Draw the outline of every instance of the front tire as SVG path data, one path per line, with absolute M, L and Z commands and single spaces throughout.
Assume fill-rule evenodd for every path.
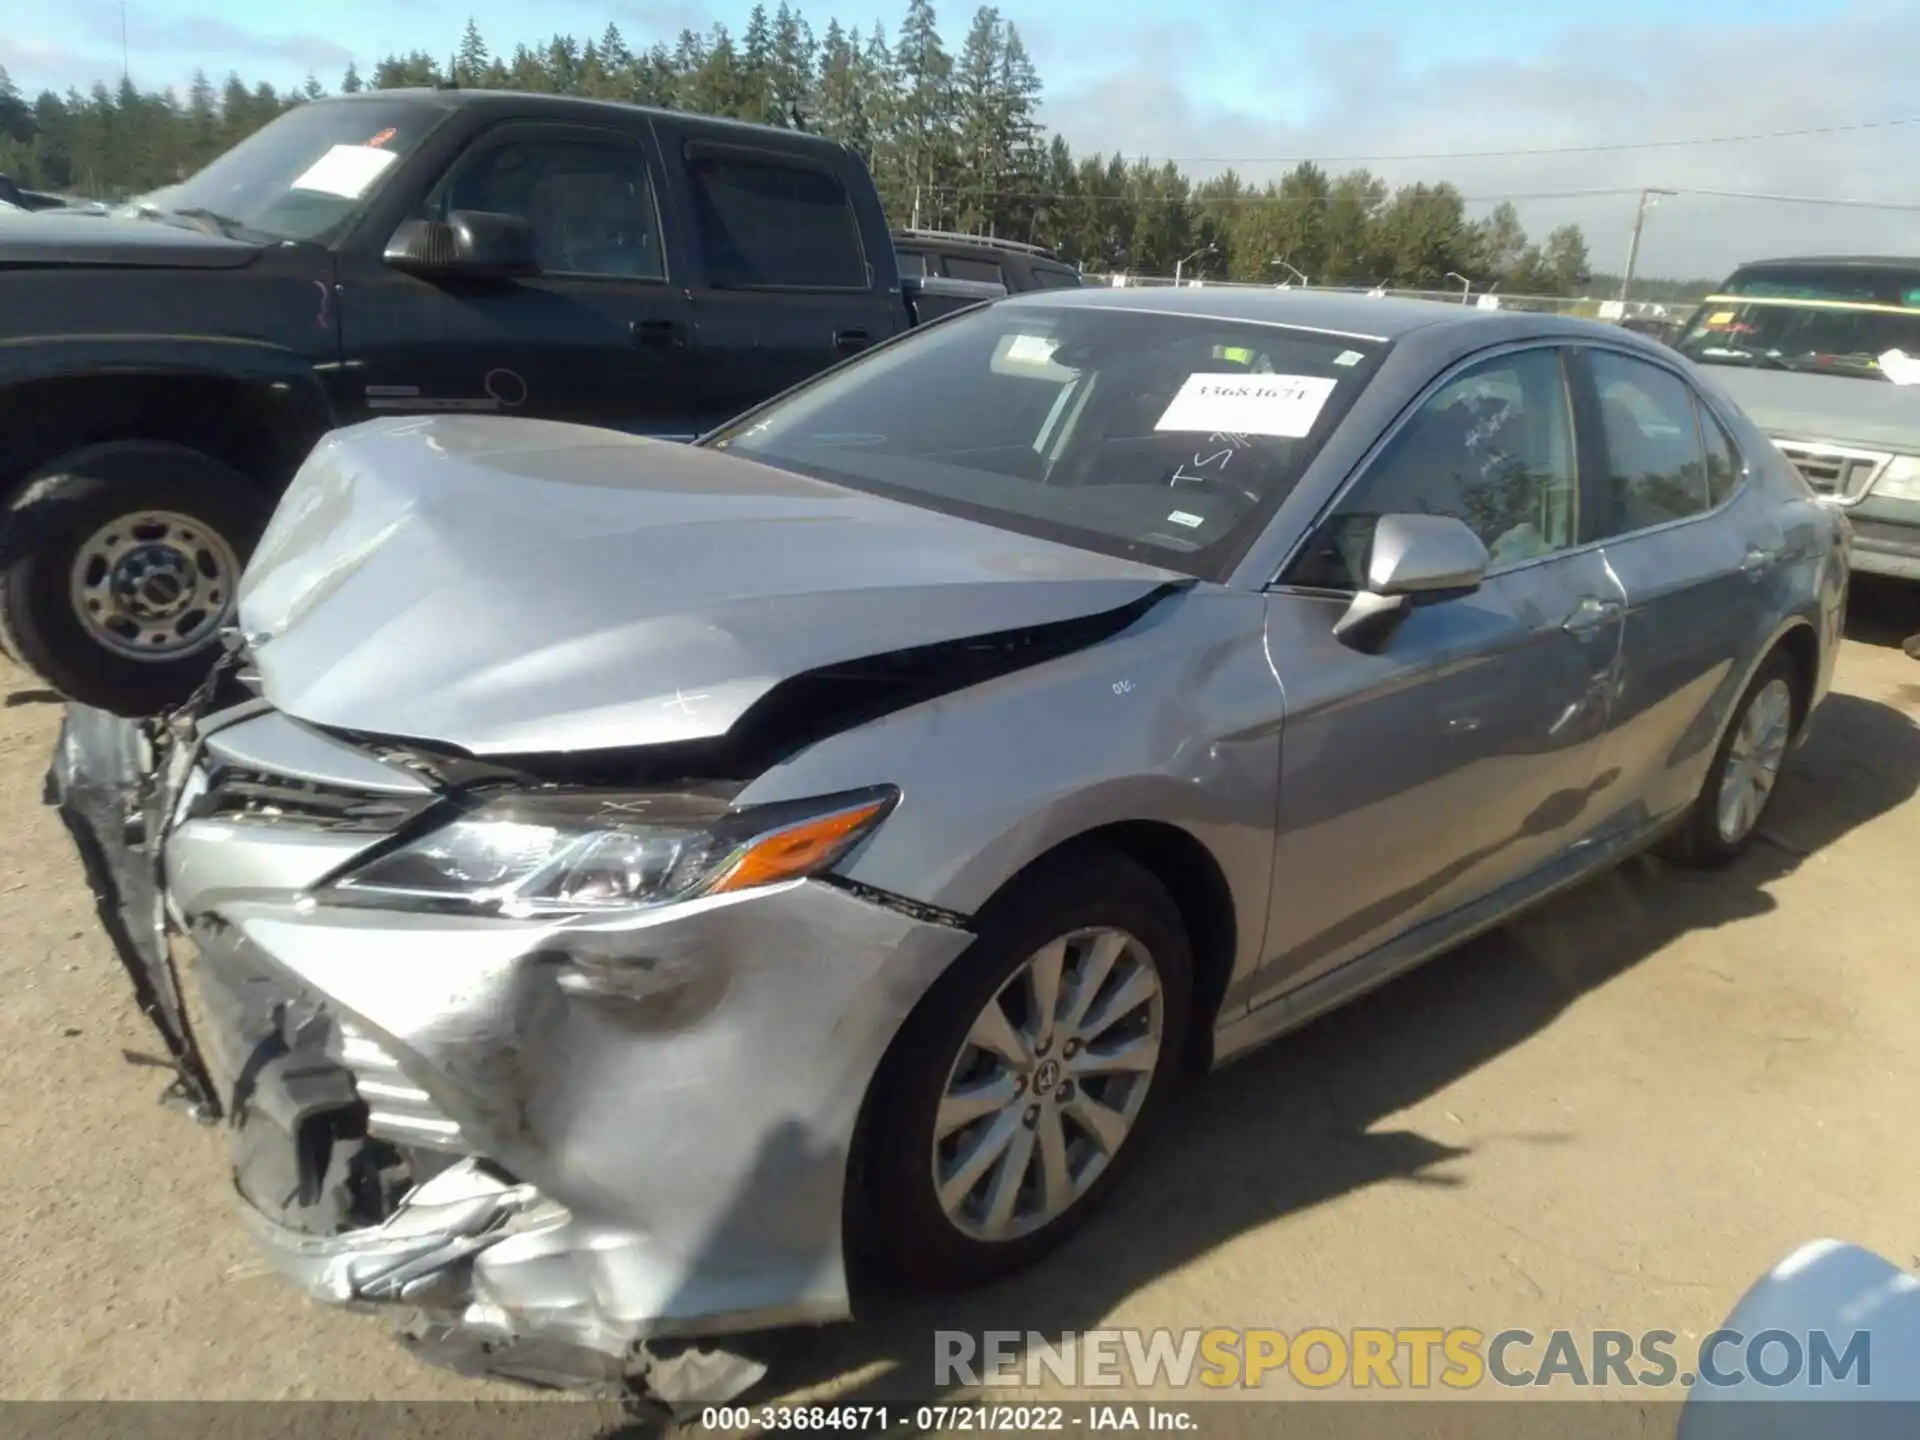
M 1092 1212 L 1139 1150 L 1181 1066 L 1191 1000 L 1191 955 L 1177 908 L 1158 878 L 1123 855 L 1088 850 L 1041 864 L 983 912 L 976 941 L 914 1011 L 876 1080 L 877 1107 L 869 1141 L 870 1212 L 882 1256 L 896 1274 L 921 1289 L 950 1290 L 1023 1268 L 1055 1248 Z
M 180 445 L 125 440 L 90 446 L 60 458 L 31 477 L 7 513 L 0 545 L 0 638 L 12 657 L 71 700 L 124 715 L 148 715 L 184 700 L 205 675 L 232 612 L 239 575 L 271 512 L 268 500 L 246 477 L 212 457 Z
M 1712 762 L 1702 791 L 1679 828 L 1662 844 L 1662 853 L 1676 862 L 1697 869 L 1718 869 L 1730 863 L 1747 849 L 1757 833 L 1794 734 L 1803 703 L 1797 692 L 1798 678 L 1791 660 L 1784 652 L 1776 651 L 1763 665 L 1743 695 Z

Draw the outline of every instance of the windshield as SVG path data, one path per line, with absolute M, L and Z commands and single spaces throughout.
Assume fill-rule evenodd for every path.
M 134 204 L 139 213 L 185 219 L 236 237 L 284 241 L 328 241 L 355 217 L 383 175 L 445 117 L 444 109 L 417 101 L 384 98 L 296 106 L 177 185 L 157 191 Z
M 1290 490 L 1378 363 L 1379 344 L 1283 327 L 1103 308 L 990 305 L 947 320 L 823 379 L 709 437 L 704 443 L 799 473 L 1014 530 L 1217 579 L 1239 557 Z
M 1801 371 L 1907 383 L 1920 365 L 1920 273 L 1864 267 L 1827 270 L 1800 268 L 1737 272 L 1720 293 L 1704 301 L 1677 343 L 1680 351 L 1699 363 Z

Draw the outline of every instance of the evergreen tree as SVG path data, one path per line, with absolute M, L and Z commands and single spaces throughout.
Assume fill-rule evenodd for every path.
M 474 20 L 469 17 L 455 57 L 453 78 L 462 86 L 477 87 L 483 84 L 490 68 L 491 54 Z
M 975 11 L 956 56 L 946 48 L 931 0 L 908 0 L 894 37 L 878 21 L 863 35 L 830 18 L 819 39 L 793 0 L 754 7 L 738 40 L 723 25 L 651 39 L 638 53 L 614 23 L 586 41 L 564 33 L 496 52 L 470 19 L 450 58 L 418 51 L 382 56 L 370 75 L 376 88 L 434 86 L 448 73 L 462 85 L 588 95 L 806 127 L 851 145 L 868 163 L 890 217 L 1050 243 L 1083 268 L 1166 275 L 1181 261 L 1186 274 L 1275 284 L 1303 271 L 1316 283 L 1450 287 L 1449 272 L 1509 293 L 1572 294 L 1594 285 L 1585 236 L 1567 225 L 1532 244 L 1511 205 L 1470 222 L 1460 191 L 1444 182 L 1390 187 L 1363 169 L 1332 176 L 1308 162 L 1263 185 L 1229 171 L 1196 182 L 1171 164 L 1114 155 L 1080 155 L 1040 126 L 1041 80 L 1017 30 L 991 5 Z M 197 71 L 181 97 L 123 83 L 26 99 L 0 69 L 0 169 L 31 186 L 117 199 L 176 181 L 295 105 L 324 97 L 316 78 L 284 94 L 234 75 L 219 86 Z M 345 95 L 368 88 L 357 65 L 349 62 L 337 88 Z M 1671 282 L 1675 295 L 1704 293 L 1700 282 Z

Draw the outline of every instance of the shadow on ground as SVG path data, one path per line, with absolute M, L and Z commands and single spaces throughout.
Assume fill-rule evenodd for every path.
M 1906 637 L 1920 634 L 1920 585 L 1881 577 L 1856 575 L 1851 580 L 1846 630 L 1847 638 L 1871 645 L 1899 648 Z
M 1081 1331 L 1098 1326 L 1131 1292 L 1255 1227 L 1381 1181 L 1448 1186 L 1465 1183 L 1447 1164 L 1471 1152 L 1411 1131 L 1372 1128 L 1533 1035 L 1574 1002 L 1689 931 L 1718 927 L 1773 911 L 1770 887 L 1815 853 L 1920 791 L 1920 728 L 1891 706 L 1840 693 L 1824 705 L 1812 735 L 1784 774 L 1761 841 L 1728 871 L 1697 876 L 1644 856 L 1191 1087 L 1108 1203 L 1059 1253 L 1024 1274 L 960 1296 L 920 1297 L 892 1292 L 866 1279 L 857 1288 L 855 1324 L 756 1336 L 739 1347 L 772 1367 L 751 1400 L 861 1374 L 837 1403 L 911 1403 L 935 1398 L 932 1331 Z M 1505 1143 L 1580 1143 L 1577 1134 L 1504 1136 Z

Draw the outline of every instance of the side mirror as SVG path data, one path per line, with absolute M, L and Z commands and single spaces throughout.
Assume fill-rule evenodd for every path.
M 1365 589 L 1359 591 L 1332 631 L 1336 639 L 1361 653 L 1378 653 L 1406 615 L 1416 605 L 1436 603 L 1472 593 L 1481 583 L 1491 558 L 1484 544 L 1464 523 L 1454 517 L 1417 514 L 1387 514 L 1377 520 L 1370 552 Z
M 411 219 L 402 223 L 386 246 L 382 259 L 392 267 L 426 278 L 514 279 L 540 273 L 535 236 L 531 225 L 520 216 L 478 211 L 454 211 L 443 221 Z

